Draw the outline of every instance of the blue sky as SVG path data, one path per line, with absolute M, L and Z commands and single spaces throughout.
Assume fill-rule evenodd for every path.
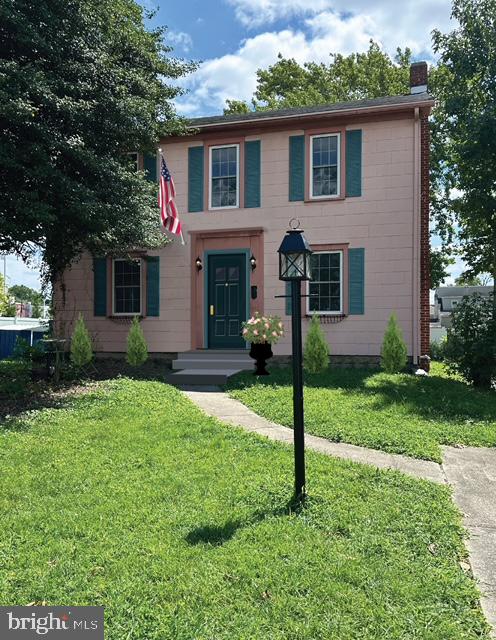
M 300 63 L 309 60 L 326 62 L 330 52 L 350 53 L 367 49 L 370 38 L 380 43 L 384 50 L 393 55 L 398 46 L 411 48 L 415 59 L 432 59 L 431 32 L 435 27 L 443 31 L 451 29 L 449 0 L 377 0 L 373 3 L 368 0 L 183 0 L 174 2 L 163 0 L 140 0 L 145 7 L 157 12 L 151 24 L 168 26 L 167 42 L 172 45 L 176 56 L 202 61 L 200 69 L 180 83 L 189 92 L 179 99 L 177 105 L 178 112 L 190 116 L 204 115 L 221 112 L 227 98 L 250 98 L 256 86 L 256 70 L 274 63 L 279 52 L 288 57 L 295 57 Z M 36 270 L 30 269 L 10 256 L 7 265 L 9 285 L 21 283 L 37 287 L 39 280 Z M 462 264 L 458 263 L 453 270 L 454 276 L 460 272 Z

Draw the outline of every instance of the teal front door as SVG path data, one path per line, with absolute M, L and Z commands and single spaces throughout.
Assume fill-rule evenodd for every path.
M 246 344 L 241 335 L 242 328 L 241 323 L 246 320 L 246 256 L 242 254 L 220 254 L 208 256 L 208 304 L 207 308 L 208 336 L 208 347 L 213 349 L 232 348 L 244 348 Z

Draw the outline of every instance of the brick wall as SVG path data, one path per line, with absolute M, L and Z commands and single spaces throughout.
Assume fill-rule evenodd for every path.
M 421 144 L 421 169 L 420 173 L 421 187 L 420 212 L 421 223 L 420 238 L 421 245 L 420 268 L 420 355 L 428 355 L 430 348 L 430 305 L 429 297 L 430 285 L 430 242 L 429 219 L 429 164 L 430 142 L 430 134 L 428 118 L 428 111 L 421 111 L 420 118 Z

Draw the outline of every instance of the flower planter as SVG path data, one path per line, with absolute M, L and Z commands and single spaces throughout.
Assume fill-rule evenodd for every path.
M 266 369 L 266 361 L 272 357 L 273 353 L 271 348 L 271 344 L 267 342 L 261 343 L 253 343 L 252 341 L 249 356 L 255 360 L 255 368 L 254 375 L 269 375 L 269 373 Z

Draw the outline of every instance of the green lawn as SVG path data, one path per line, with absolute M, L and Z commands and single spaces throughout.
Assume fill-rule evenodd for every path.
M 441 444 L 457 444 L 496 447 L 496 392 L 480 392 L 447 375 L 442 365 L 434 363 L 432 375 L 428 378 L 409 375 L 392 375 L 368 369 L 329 369 L 325 374 L 305 375 L 305 427 L 308 432 L 329 439 L 441 462 Z M 230 394 L 264 417 L 287 426 L 292 426 L 292 400 L 291 369 L 272 367 L 270 376 L 257 378 L 246 372 L 231 379 L 228 388 Z
M 446 487 L 312 453 L 308 453 L 309 504 L 296 514 L 289 506 L 294 458 L 291 448 L 225 426 L 205 416 L 174 389 L 161 383 L 125 380 L 104 383 L 91 393 L 67 401 L 66 407 L 39 410 L 7 422 L 0 431 L 0 603 L 19 604 L 45 600 L 49 604 L 104 604 L 108 640 L 319 640 L 377 640 L 400 639 L 444 640 L 488 638 L 487 628 L 478 607 L 476 586 L 458 564 L 464 553 L 460 519 Z

